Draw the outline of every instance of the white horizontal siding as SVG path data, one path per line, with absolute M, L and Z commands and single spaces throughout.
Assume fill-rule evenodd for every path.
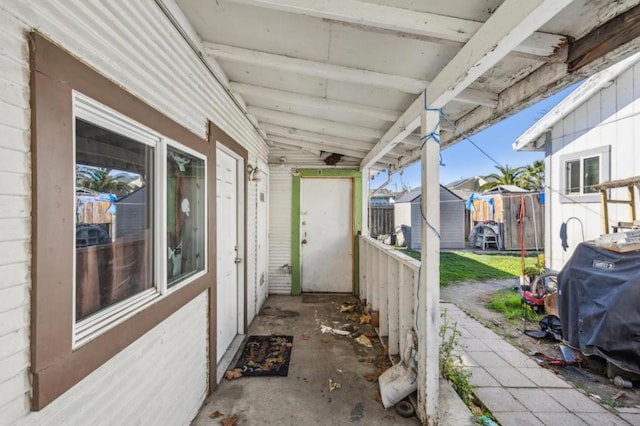
M 284 265 L 291 265 L 291 231 L 292 177 L 290 167 L 271 166 L 269 176 L 269 267 L 268 272 L 269 290 L 270 294 L 291 294 L 291 275 L 285 271 Z
M 257 265 L 257 231 L 257 208 L 257 184 L 254 180 L 247 184 L 247 200 L 248 204 L 247 209 L 247 221 L 248 225 L 247 234 L 247 275 L 246 279 L 247 283 L 247 320 L 249 325 L 257 313 L 258 305 L 258 294 Z M 256 162 L 249 162 L 254 168 Z
M 187 424 L 202 401 L 206 388 L 206 304 L 201 297 L 170 319 L 161 324 L 38 414 L 29 412 L 30 385 L 23 377 L 29 366 L 28 330 L 29 325 L 31 180 L 28 33 L 36 29 L 114 82 L 201 137 L 207 137 L 207 121 L 211 120 L 247 149 L 253 162 L 267 160 L 267 147 L 244 116 L 170 23 L 153 0 L 108 2 L 93 0 L 72 0 L 61 2 L 1 2 L 0 7 L 0 298 L 0 412 L 0 424 L 12 424 L 18 417 L 25 424 L 134 423 Z M 249 239 L 248 252 L 255 257 L 255 243 Z M 255 215 L 250 204 L 248 215 Z
M 122 424 L 154 424 L 187 425 L 197 413 L 206 395 L 207 389 L 207 342 L 208 306 L 207 293 L 203 293 L 110 360 L 66 393 L 39 412 L 24 413 L 18 423 L 28 425 L 53 425 Z
M 579 242 L 596 238 L 603 232 L 601 211 L 599 202 L 587 203 L 560 203 L 560 191 L 564 177 L 564 166 L 561 161 L 562 156 L 609 145 L 611 146 L 610 180 L 618 180 L 640 175 L 640 103 L 640 65 L 636 64 L 622 74 L 609 86 L 599 91 L 552 127 L 550 156 L 546 158 L 547 184 L 551 188 L 546 191 L 547 203 L 545 245 L 547 265 L 553 269 L 560 270 L 568 260 Z M 627 207 L 620 205 L 611 205 L 609 210 L 610 214 L 610 224 L 629 219 Z M 559 237 L 562 224 L 566 224 L 567 242 L 568 246 L 565 250 Z M 627 198 L 626 189 L 612 191 L 612 198 Z M 640 208 L 640 200 L 637 200 L 636 210 Z
M 77 56 L 128 90 L 202 137 L 206 136 L 206 123 L 209 118 L 237 141 L 266 157 L 266 146 L 233 102 L 200 62 L 154 2 L 150 0 L 130 2 L 75 1 L 39 3 L 17 2 L 11 5 L 12 11 L 22 20 L 47 35 Z

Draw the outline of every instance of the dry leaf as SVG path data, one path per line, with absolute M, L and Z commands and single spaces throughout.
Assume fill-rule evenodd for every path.
M 303 333 L 301 337 L 302 337 L 303 340 L 308 340 L 310 339 L 310 335 L 307 333 Z
M 368 337 L 363 334 L 356 338 L 355 340 L 362 345 L 367 347 L 372 348 L 373 346 L 371 342 Z
M 237 424 L 238 418 L 236 415 L 231 415 L 233 416 L 228 416 L 222 419 L 221 424 L 223 426 L 234 426 Z
M 379 375 L 376 373 L 368 373 L 364 375 L 364 377 L 365 379 L 370 382 L 374 382 L 378 380 Z
M 377 333 L 374 331 L 367 331 L 363 334 L 366 336 L 370 338 L 372 338 L 377 337 Z
M 225 373 L 225 378 L 228 380 L 233 380 L 242 377 L 242 373 L 240 369 L 233 369 L 235 370 L 230 370 Z
M 371 316 L 367 314 L 362 314 L 360 317 L 360 324 L 370 324 L 371 322 Z
M 213 419 L 215 419 L 222 416 L 223 414 L 216 410 L 212 413 L 209 414 L 209 417 Z

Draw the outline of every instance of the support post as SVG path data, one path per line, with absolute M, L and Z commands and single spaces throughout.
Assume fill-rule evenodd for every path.
M 369 201 L 369 196 L 370 190 L 369 186 L 370 182 L 370 168 L 365 168 L 361 170 L 362 188 L 362 215 L 361 234 L 364 236 L 369 236 L 369 220 L 370 216 Z
M 428 425 L 438 425 L 439 369 L 439 332 L 440 312 L 439 307 L 440 289 L 439 285 L 440 253 L 440 213 L 439 158 L 440 154 L 439 135 L 439 110 L 424 110 L 421 116 L 421 134 L 426 141 L 421 149 L 422 193 L 421 205 L 422 213 L 421 242 L 422 240 L 421 269 L 418 293 L 418 326 L 419 354 L 418 399 L 419 410 L 423 411 L 421 419 Z

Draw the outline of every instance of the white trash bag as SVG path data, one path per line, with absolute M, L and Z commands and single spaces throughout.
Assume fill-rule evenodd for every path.
M 408 333 L 402 358 L 402 362 L 394 365 L 382 374 L 378 379 L 382 402 L 385 409 L 393 406 L 402 400 L 417 389 L 417 373 L 411 368 L 413 355 L 414 342 L 412 333 Z

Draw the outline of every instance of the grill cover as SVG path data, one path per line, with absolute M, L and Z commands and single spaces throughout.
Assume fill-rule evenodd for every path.
M 586 355 L 598 355 L 621 369 L 640 375 L 640 251 L 618 253 L 597 246 L 592 242 L 586 242 L 578 245 L 572 256 L 558 276 L 558 302 L 564 338 L 572 347 L 578 348 Z

